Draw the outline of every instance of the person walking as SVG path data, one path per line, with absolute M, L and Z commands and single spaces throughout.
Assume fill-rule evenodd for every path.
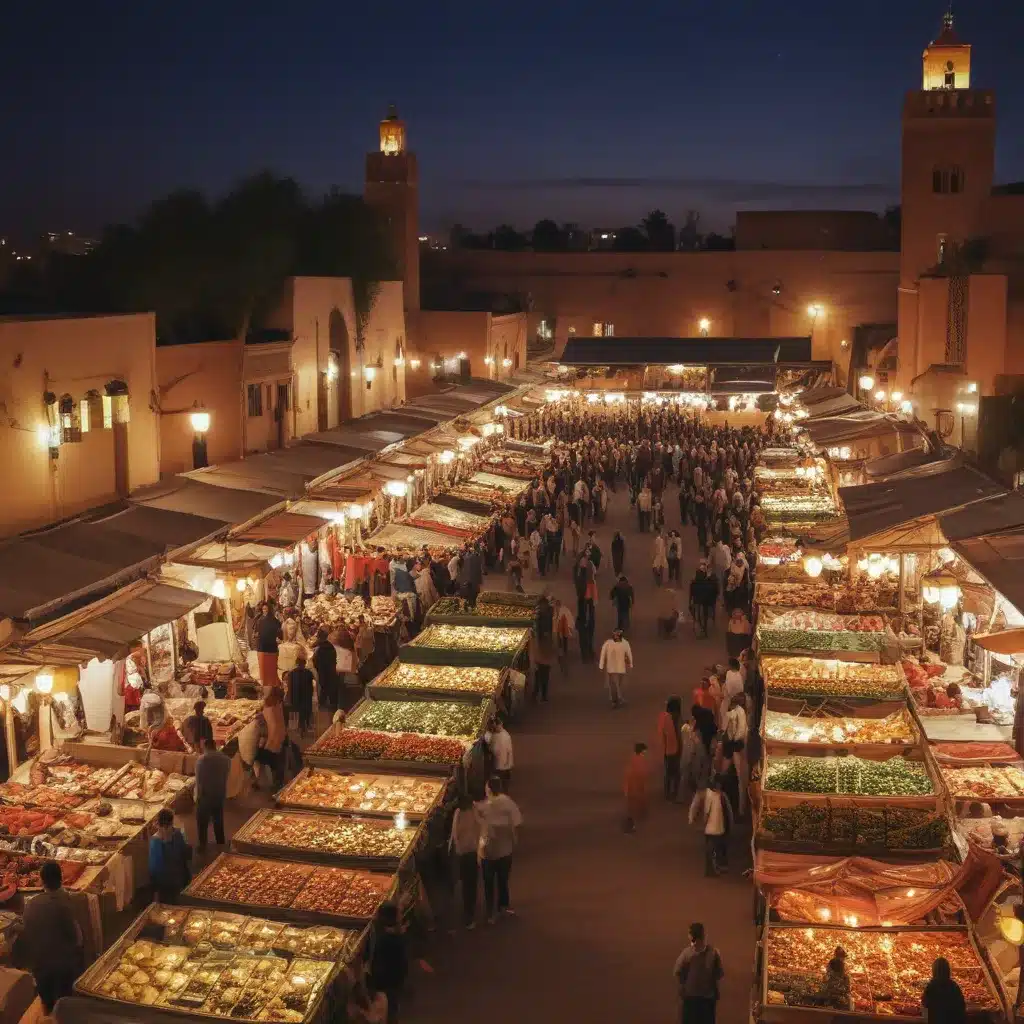
M 72 995 L 74 982 L 84 968 L 84 943 L 82 931 L 77 919 L 70 894 L 64 889 L 60 866 L 56 861 L 48 860 L 41 865 L 40 874 L 43 892 L 24 903 L 21 939 L 26 951 L 28 966 L 33 976 L 42 1007 L 47 1015 L 51 1014 L 57 1001 L 63 997 Z
M 549 698 L 549 688 L 551 668 L 556 656 L 553 628 L 549 622 L 547 629 L 538 629 L 532 641 L 532 657 L 535 673 L 533 695 L 533 700 L 547 702 Z
M 673 973 L 678 982 L 682 1007 L 681 1018 L 682 1024 L 715 1024 L 717 1004 L 720 992 L 720 985 L 724 972 L 719 952 L 707 942 L 704 924 L 695 921 L 689 928 L 690 944 L 676 960 Z
M 369 987 L 375 993 L 383 993 L 387 999 L 387 1024 L 397 1024 L 400 999 L 409 971 L 408 954 L 397 905 L 389 901 L 381 904 L 377 916 L 379 928 L 373 947 L 369 970 Z
M 718 582 L 718 593 L 724 596 L 728 574 L 732 565 L 732 552 L 724 537 L 718 540 L 712 551 L 711 564 Z
M 655 535 L 652 548 L 652 567 L 653 575 L 656 586 L 660 587 L 663 581 L 664 575 L 668 568 L 666 540 L 662 532 L 659 528 Z
M 317 633 L 316 644 L 313 653 L 313 668 L 318 682 L 320 702 L 327 709 L 333 713 L 340 705 L 340 690 L 337 665 L 337 650 L 330 640 L 327 626 L 322 626 Z
M 721 790 L 721 783 L 718 775 L 713 775 L 703 795 L 703 799 L 696 797 L 691 805 L 690 816 L 691 824 L 702 821 L 705 840 L 705 875 L 711 877 L 728 871 L 726 838 L 731 817 L 731 807 Z
M 157 817 L 157 830 L 150 840 L 148 854 L 148 865 L 156 901 L 167 904 L 176 904 L 182 891 L 191 879 L 190 863 L 192 858 L 192 850 L 180 829 L 174 827 L 174 814 L 169 808 L 162 808 Z
M 599 669 L 606 672 L 607 685 L 610 702 L 613 709 L 624 706 L 626 702 L 624 694 L 626 674 L 634 666 L 630 643 L 624 639 L 622 630 L 616 629 L 610 639 L 606 640 L 601 649 L 599 661 Z
M 624 791 L 626 807 L 624 830 L 628 833 L 634 833 L 638 822 L 647 815 L 648 806 L 647 785 L 649 773 L 646 755 L 647 747 L 645 743 L 639 742 L 634 745 L 633 753 L 627 764 L 624 782 Z
M 231 758 L 217 749 L 213 739 L 204 740 L 204 750 L 195 763 L 195 790 L 197 847 L 201 855 L 206 849 L 209 826 L 212 822 L 215 842 L 219 848 L 225 846 L 224 817 L 224 807 L 227 796 L 227 785 L 231 767 Z
M 921 1006 L 929 1024 L 966 1024 L 967 1018 L 965 1000 L 961 988 L 951 976 L 951 966 L 946 958 L 940 957 L 935 959 L 932 966 L 932 975 L 922 994 Z
M 260 766 L 265 765 L 271 768 L 273 787 L 278 789 L 283 781 L 284 770 L 283 759 L 283 751 L 286 733 L 281 693 L 280 689 L 274 689 L 266 696 L 262 710 L 262 715 L 266 728 L 266 735 L 256 753 L 254 773 L 258 773 Z
M 653 499 L 651 490 L 645 482 L 639 493 L 637 500 L 637 504 L 639 527 L 640 532 L 645 533 L 650 527 L 651 517 L 653 505 Z
M 748 731 L 748 722 L 745 707 L 745 695 L 741 692 L 731 697 L 728 704 L 723 699 L 722 706 L 727 708 L 723 721 L 723 757 L 735 767 L 738 788 L 737 801 L 737 811 L 740 816 L 745 815 L 747 794 L 747 763 L 745 750 Z
M 623 572 L 625 549 L 625 541 L 621 531 L 616 531 L 611 542 L 611 551 L 612 567 L 614 575 L 619 576 Z
M 478 850 L 481 832 L 480 817 L 469 794 L 462 794 L 453 817 L 449 846 L 457 860 L 463 910 L 463 922 L 465 929 L 475 928 L 479 873 Z
M 617 627 L 619 631 L 625 632 L 629 630 L 631 617 L 631 610 L 635 600 L 634 591 L 626 576 L 621 574 L 610 592 L 610 598 L 616 607 Z
M 568 606 L 556 598 L 554 602 L 554 630 L 558 652 L 558 657 L 563 676 L 568 676 L 568 663 L 569 643 L 574 631 L 573 619 Z
M 268 600 L 262 604 L 262 615 L 256 624 L 257 642 L 257 658 L 261 683 L 265 691 L 271 687 L 280 688 L 280 679 L 277 671 L 279 648 L 279 642 L 283 637 L 283 630 L 281 622 L 274 613 L 274 601 Z
M 668 571 L 667 576 L 669 582 L 681 583 L 682 542 L 678 531 L 672 530 L 668 536 L 666 554 Z
M 517 841 L 518 830 L 522 823 L 522 816 L 519 807 L 503 790 L 502 780 L 494 775 L 486 784 L 487 799 L 480 809 L 481 831 L 479 850 L 484 886 L 484 901 L 487 924 L 494 924 L 497 913 L 514 915 L 510 902 L 510 890 L 509 885 L 512 855 Z
M 300 651 L 296 657 L 296 665 L 289 674 L 288 679 L 289 701 L 291 708 L 296 711 L 300 736 L 305 736 L 312 722 L 313 712 L 314 681 L 313 674 L 307 667 L 305 651 Z M 337 658 L 337 650 L 332 643 L 331 648 Z
M 658 739 L 662 754 L 664 769 L 664 796 L 666 800 L 678 801 L 681 779 L 682 733 L 682 713 L 681 697 L 673 696 L 667 700 L 665 710 L 660 713 L 657 727 Z
M 496 716 L 491 729 L 485 733 L 484 738 L 492 759 L 494 775 L 500 779 L 505 793 L 509 790 L 511 777 L 514 761 L 512 739 L 504 724 L 503 718 Z

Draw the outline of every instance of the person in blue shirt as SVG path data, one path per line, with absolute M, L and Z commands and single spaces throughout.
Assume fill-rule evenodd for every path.
M 164 808 L 159 813 L 157 819 L 157 831 L 150 840 L 148 857 L 150 877 L 153 885 L 155 898 L 161 903 L 176 904 L 182 891 L 191 879 L 190 863 L 192 856 L 192 849 L 187 842 L 182 831 L 174 826 L 174 817 L 171 810 Z

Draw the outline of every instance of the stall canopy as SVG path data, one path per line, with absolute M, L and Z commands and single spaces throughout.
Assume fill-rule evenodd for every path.
M 805 406 L 810 415 L 808 420 L 846 414 L 865 408 L 854 397 L 844 391 L 836 397 L 825 400 L 810 406 Z
M 402 413 L 373 413 L 334 428 L 309 434 L 304 440 L 321 445 L 336 446 L 358 452 L 365 458 L 367 452 L 377 452 L 414 436 L 430 428 L 434 421 L 425 418 L 421 415 L 406 414 L 404 409 Z
M 998 495 L 985 501 L 975 503 L 963 509 L 940 516 L 941 526 L 948 540 L 955 541 L 1013 530 L 1024 525 L 1024 494 L 1018 490 Z
M 178 618 L 210 600 L 209 595 L 170 584 L 139 581 L 104 599 L 61 619 L 33 629 L 3 652 L 5 661 L 20 659 L 40 665 L 69 666 L 84 664 L 93 658 L 112 659 L 124 656 L 140 638 L 155 628 Z
M 266 513 L 281 503 L 281 499 L 276 495 L 263 491 L 254 491 L 218 486 L 181 476 L 177 476 L 132 494 L 132 502 L 138 505 L 201 516 L 233 525 L 245 523 Z
M 1003 492 L 1003 488 L 972 467 L 963 466 L 944 473 L 929 474 L 857 487 L 844 487 L 839 490 L 845 509 L 851 541 L 857 541 L 892 527 L 926 516 L 933 516 L 969 505 Z
M 911 425 L 871 410 L 860 410 L 845 414 L 805 420 L 801 426 L 808 434 L 813 443 L 820 446 L 834 445 L 860 439 L 882 436 L 889 433 L 921 436 L 919 430 Z M 907 444 L 903 447 L 919 447 L 920 445 Z
M 1024 528 L 954 541 L 950 544 L 956 552 L 987 580 L 990 585 L 1018 609 L 1024 609 Z
M 106 590 L 153 569 L 164 558 L 215 537 L 225 529 L 223 521 L 163 509 L 121 504 L 33 534 L 17 537 L 0 544 L 0 613 L 17 620 L 38 620 L 65 605 L 102 590 Z
M 573 337 L 567 343 L 559 361 L 562 365 L 591 366 L 657 365 L 724 365 L 771 364 L 777 362 L 781 346 L 788 341 L 798 342 L 807 340 L 800 338 L 686 338 L 640 337 L 635 338 Z
M 267 519 L 231 534 L 231 539 L 240 543 L 253 543 L 283 548 L 292 547 L 324 526 L 323 518 L 291 513 L 279 513 Z

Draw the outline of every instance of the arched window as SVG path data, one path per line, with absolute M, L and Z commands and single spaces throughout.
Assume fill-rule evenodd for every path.
M 941 166 L 933 169 L 933 194 L 958 194 L 964 192 L 964 172 L 962 168 L 957 166 Z

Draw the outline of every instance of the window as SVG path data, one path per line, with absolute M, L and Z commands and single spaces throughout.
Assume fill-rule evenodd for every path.
M 948 243 L 946 235 L 938 235 L 938 262 L 940 265 L 945 263 L 948 251 Z
M 263 417 L 263 410 L 262 384 L 249 384 L 247 387 L 248 416 L 252 418 Z
M 550 340 L 553 336 L 553 332 L 552 327 L 548 320 L 540 320 L 537 333 L 539 339 L 546 340 Z
M 592 325 L 592 336 L 597 337 L 614 337 L 614 323 L 595 321 Z
M 951 61 L 947 61 L 944 73 L 944 85 L 946 89 L 955 89 L 955 72 L 954 63 Z
M 938 167 L 933 170 L 933 194 L 958 194 L 964 192 L 964 173 L 962 168 L 954 167 Z

